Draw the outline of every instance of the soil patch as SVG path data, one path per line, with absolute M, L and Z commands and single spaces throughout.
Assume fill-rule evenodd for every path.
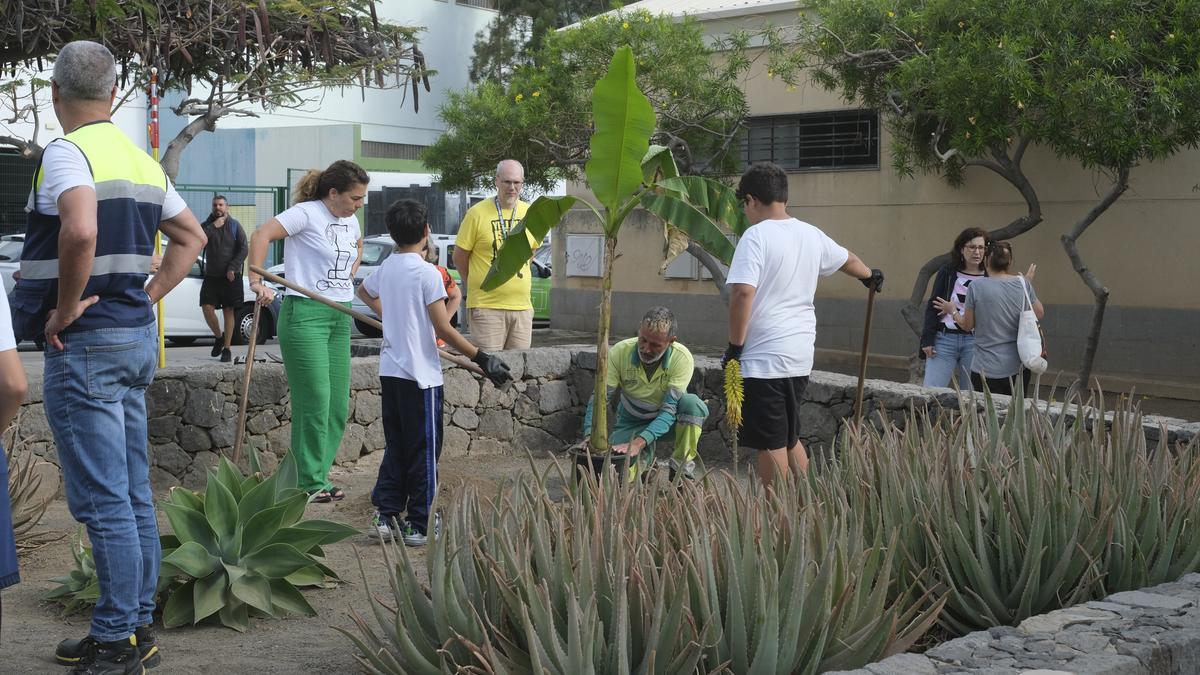
M 162 665 L 152 671 L 157 675 L 194 674 L 330 672 L 359 673 L 353 645 L 332 627 L 354 628 L 348 614 L 353 609 L 364 615 L 371 613 L 359 568 L 360 559 L 367 575 L 367 584 L 375 593 L 388 593 L 381 546 L 364 534 L 326 548 L 326 564 L 343 576 L 345 583 L 330 589 L 305 590 L 304 595 L 319 614 L 313 618 L 255 619 L 246 634 L 215 625 L 158 630 L 163 657 Z M 69 542 L 76 526 L 63 499 L 54 500 L 38 528 L 67 535 L 21 559 L 22 583 L 3 592 L 2 673 L 65 674 L 66 670 L 52 661 L 53 648 L 62 638 L 83 636 L 88 631 L 88 615 L 62 617 L 57 606 L 40 601 L 40 595 L 52 586 L 50 579 L 67 574 L 73 565 Z M 363 457 L 353 469 L 334 469 L 334 481 L 346 490 L 346 500 L 332 504 L 310 504 L 305 517 L 333 520 L 365 530 L 373 510 L 369 498 L 382 452 Z M 507 479 L 531 470 L 530 459 L 491 455 L 486 458 L 447 458 L 438 464 L 444 499 L 470 483 L 491 495 Z M 408 549 L 420 579 L 425 579 L 424 549 Z M 549 467 L 553 460 L 539 459 L 533 463 L 539 473 Z M 169 526 L 160 511 L 160 527 L 169 532 Z

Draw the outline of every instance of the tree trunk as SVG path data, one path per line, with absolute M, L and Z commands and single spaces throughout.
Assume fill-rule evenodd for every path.
M 173 183 L 175 182 L 179 171 L 182 152 L 195 137 L 206 131 L 210 132 L 215 131 L 217 120 L 226 114 L 227 108 L 214 107 L 192 120 L 171 140 L 161 158 L 160 163 L 164 171 Z
M 729 305 L 729 291 L 726 284 L 726 273 L 721 264 L 716 258 L 693 241 L 689 240 L 686 251 L 695 257 L 699 262 L 710 274 L 725 305 Z
M 1062 245 L 1071 262 L 1073 268 L 1092 292 L 1095 300 L 1085 351 L 1076 380 L 1075 386 L 1080 389 L 1089 387 L 1095 358 L 1098 348 L 1104 315 L 1109 295 L 1109 291 L 1090 268 L 1083 261 L 1077 246 L 1077 240 L 1128 188 L 1129 167 L 1123 167 L 1118 170 L 1118 174 L 1112 187 L 1106 195 L 1076 223 L 1070 232 L 1061 237 Z
M 599 453 L 609 452 L 607 415 L 608 409 L 607 382 L 609 340 L 611 317 L 612 285 L 612 275 L 617 239 L 615 234 L 605 234 L 605 252 L 599 322 L 597 334 L 597 364 L 593 395 L 592 431 L 590 436 L 592 448 Z
M 0 135 L 0 146 L 8 146 L 17 149 L 23 159 L 38 160 L 42 153 L 43 147 L 33 141 L 10 136 Z
M 1026 202 L 1028 212 L 1004 226 L 988 233 L 992 240 L 1012 239 L 1030 230 L 1042 221 L 1040 201 L 1036 191 L 1023 172 L 1021 165 L 1024 153 L 1030 142 L 1026 139 L 1020 139 L 1010 158 L 1007 147 L 992 150 L 992 159 L 967 160 L 964 165 L 986 168 L 999 175 L 1015 187 Z M 929 260 L 920 268 L 907 305 L 901 310 L 901 314 L 916 335 L 921 336 L 924 320 L 925 297 L 930 280 L 941 267 L 950 261 L 950 253 L 943 253 Z M 910 366 L 910 380 L 915 380 L 916 374 Z

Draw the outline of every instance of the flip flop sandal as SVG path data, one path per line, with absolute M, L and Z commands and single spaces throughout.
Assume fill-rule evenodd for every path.
M 331 501 L 342 501 L 345 497 L 345 492 L 341 488 L 335 487 L 331 487 L 327 493 Z
M 319 490 L 309 493 L 311 503 L 328 503 L 334 500 L 329 491 Z

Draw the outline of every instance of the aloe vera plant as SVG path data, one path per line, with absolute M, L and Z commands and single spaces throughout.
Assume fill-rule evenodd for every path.
M 342 631 L 358 646 L 360 663 L 373 673 L 579 673 L 814 672 L 861 665 L 910 645 L 934 620 L 940 603 L 929 603 L 922 612 L 903 607 L 888 595 L 897 584 L 897 561 L 885 540 L 865 541 L 860 520 L 839 505 L 798 499 L 795 488 L 783 488 L 768 496 L 756 486 L 724 476 L 693 483 L 632 485 L 620 480 L 586 481 L 560 503 L 551 498 L 546 475 L 525 476 L 489 499 L 470 489 L 457 495 L 448 510 L 445 532 L 431 543 L 427 558 L 428 580 L 420 580 L 402 546 L 388 552 L 391 598 L 370 600 L 375 624 L 356 614 L 357 632 Z
M 297 588 L 321 585 L 329 579 L 338 580 L 337 574 L 320 562 L 323 547 L 359 533 L 351 527 L 330 521 L 302 519 L 309 495 L 297 488 L 295 460 L 288 453 L 270 478 L 257 471 L 246 477 L 226 459 L 208 474 L 206 489 L 202 493 L 176 487 L 162 506 L 175 534 L 162 536 L 163 557 L 160 575 L 171 580 L 162 618 L 166 628 L 198 623 L 213 616 L 224 625 L 244 632 L 252 615 L 273 617 L 291 613 L 313 616 L 315 612 Z

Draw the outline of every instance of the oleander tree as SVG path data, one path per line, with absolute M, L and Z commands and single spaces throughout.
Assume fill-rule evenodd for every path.
M 560 180 L 580 180 L 591 153 L 589 144 L 593 126 L 591 93 L 617 50 L 626 45 L 634 51 L 637 83 L 649 100 L 656 116 L 651 141 L 670 148 L 681 174 L 713 174 L 733 169 L 731 159 L 747 108 L 739 82 L 749 67 L 744 37 L 717 44 L 708 44 L 699 23 L 687 18 L 680 20 L 639 11 L 601 15 L 569 29 L 546 33 L 540 45 L 504 79 L 486 79 L 470 90 L 451 93 L 439 113 L 447 131 L 423 153 L 423 162 L 441 176 L 440 183 L 449 190 L 486 186 L 500 160 L 513 157 L 525 166 L 527 184 L 547 190 Z
M 374 0 L 120 0 L 94 1 L 28 0 L 0 5 L 0 65 L 12 76 L 0 89 L 0 104 L 9 110 L 0 120 L 0 145 L 12 146 L 29 158 L 41 154 L 36 127 L 49 105 L 49 83 L 36 75 L 51 65 L 58 50 L 73 39 L 92 39 L 107 45 L 119 62 L 119 86 L 126 92 L 121 100 L 148 85 L 151 68 L 158 68 L 160 90 L 187 92 L 172 111 L 191 120 L 168 144 L 161 163 L 174 179 L 185 147 L 200 133 L 214 130 L 219 120 L 230 115 L 257 116 L 256 108 L 302 107 L 310 102 L 320 90 L 332 87 L 411 88 L 413 106 L 417 107 L 420 87 L 428 91 L 430 71 L 416 42 L 420 28 L 378 21 Z M 33 122 L 35 131 L 27 138 L 9 133 L 17 122 Z
M 1131 172 L 1141 164 L 1162 160 L 1200 141 L 1200 0 L 1062 0 L 1054 3 L 1031 0 L 816 0 L 806 18 L 799 47 L 774 45 L 770 72 L 784 82 L 796 83 L 805 72 L 822 86 L 879 110 L 892 135 L 892 163 L 900 174 L 928 173 L 958 185 L 980 168 L 1005 178 L 1026 204 L 1026 213 L 991 230 L 992 239 L 1012 239 L 1037 226 L 1043 219 L 1039 196 L 1054 188 L 1052 184 L 1034 185 L 1021 167 L 1026 151 L 1032 143 L 1107 179 L 1110 185 L 1060 238 L 1072 266 L 1094 296 L 1094 309 L 1076 381 L 1088 387 L 1110 292 L 1078 251 L 1077 241 L 1128 188 Z M 949 257 L 941 254 L 922 265 L 903 316 L 919 335 L 924 297 L 931 276 Z

